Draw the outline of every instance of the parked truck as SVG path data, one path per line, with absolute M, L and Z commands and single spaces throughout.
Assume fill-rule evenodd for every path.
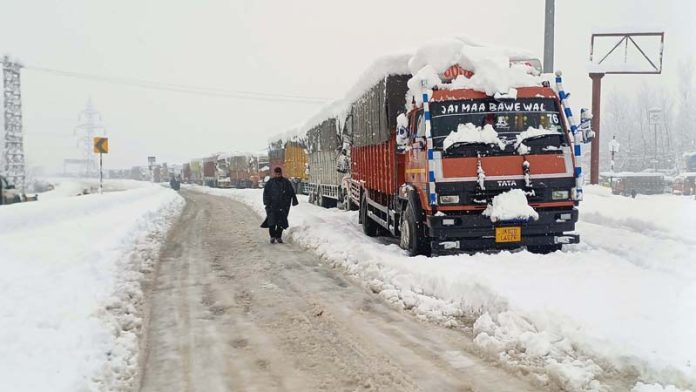
M 191 175 L 192 171 L 191 168 L 191 164 L 187 162 L 182 165 L 181 178 L 181 182 L 189 184 L 190 182 L 191 184 Z
M 284 167 L 285 152 L 284 147 L 284 141 L 280 138 L 269 143 L 268 154 L 269 163 L 271 171 L 278 167 L 282 170 Z
M 342 149 L 342 131 L 337 117 L 330 117 L 307 131 L 308 163 L 308 177 L 307 188 L 310 202 L 325 207 L 345 206 L 346 194 L 343 190 L 342 182 L 348 174 L 346 170 L 339 170 L 338 164 L 339 158 L 345 158 L 345 153 Z
M 254 156 L 245 154 L 230 156 L 230 175 L 233 187 L 238 188 L 251 188 L 255 186 L 252 177 L 257 176 L 256 167 L 257 163 Z
M 216 174 L 216 178 L 215 183 L 217 188 L 231 188 L 233 185 L 231 177 L 230 161 L 231 157 L 226 154 L 218 154 L 215 165 Z
M 22 202 L 25 201 L 25 197 L 23 195 L 19 190 L 15 188 L 14 184 L 10 184 L 4 176 L 0 176 L 0 205 L 4 205 Z
M 216 171 L 217 155 L 216 155 L 202 159 L 202 164 L 203 184 L 210 187 L 217 187 L 216 182 L 217 178 L 216 175 Z
M 190 162 L 191 175 L 190 180 L 193 184 L 203 185 L 203 175 L 202 160 L 198 159 L 195 159 Z
M 645 172 L 620 172 L 618 173 L 612 173 L 611 183 L 612 193 L 616 195 L 630 196 L 635 197 L 639 194 L 651 195 L 656 194 L 660 194 L 665 192 L 665 177 L 663 173 Z
M 574 156 L 566 116 L 558 95 L 547 83 L 542 86 L 517 88 L 516 96 L 496 97 L 468 88 L 434 89 L 425 105 L 405 101 L 410 75 L 387 74 L 351 103 L 353 142 L 351 149 L 352 170 L 350 184 L 351 200 L 360 207 L 359 220 L 367 236 L 388 235 L 400 237 L 400 246 L 413 255 L 454 250 L 469 251 L 526 247 L 529 251 L 545 253 L 561 249 L 563 244 L 577 243 L 580 235 L 573 233 L 578 217 L 577 205 L 581 197 Z M 528 203 L 539 216 L 535 219 L 495 220 L 484 214 L 495 197 L 512 190 L 523 190 Z M 488 126 L 497 132 L 498 142 L 491 140 L 477 141 L 464 138 L 445 141 L 450 134 L 463 129 L 480 132 Z M 545 128 L 548 132 L 540 132 L 524 135 L 528 128 Z M 459 65 L 454 65 L 449 73 L 464 75 Z M 397 144 L 397 122 L 402 124 L 399 137 L 403 144 Z

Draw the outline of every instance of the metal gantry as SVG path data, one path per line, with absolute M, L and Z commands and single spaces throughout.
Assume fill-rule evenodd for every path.
M 3 57 L 4 115 L 4 161 L 2 167 L 4 174 L 10 183 L 14 184 L 17 189 L 23 192 L 25 183 L 25 164 L 23 144 L 23 136 L 21 102 L 20 74 L 21 64 L 11 61 L 8 55 Z
M 74 133 L 77 137 L 77 146 L 81 153 L 84 164 L 81 175 L 85 177 L 95 177 L 98 173 L 98 166 L 96 156 L 93 152 L 93 140 L 95 136 L 105 136 L 104 128 L 101 124 L 102 118 L 100 113 L 95 110 L 91 97 L 89 98 L 85 109 L 79 115 L 80 124 L 75 127 Z

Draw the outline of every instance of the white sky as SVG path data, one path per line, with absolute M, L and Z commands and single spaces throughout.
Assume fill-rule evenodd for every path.
M 321 0 L 267 1 L 178 0 L 62 1 L 2 0 L 0 18 L 0 53 L 7 53 L 29 66 L 56 68 L 61 70 L 235 90 L 334 98 L 342 95 L 373 60 L 380 55 L 417 46 L 433 39 L 464 35 L 492 44 L 525 48 L 542 57 L 544 0 L 430 1 L 355 0 L 339 2 Z M 111 153 L 105 159 L 106 169 L 146 164 L 147 155 L 156 155 L 159 162 L 181 162 L 219 151 L 257 151 L 263 149 L 269 136 L 285 131 L 317 111 L 320 105 L 253 101 L 179 94 L 80 80 L 25 69 L 22 75 L 26 156 L 30 164 L 61 170 L 62 158 L 78 158 L 73 130 L 89 96 L 103 116 L 110 141 Z M 591 30 L 595 27 L 636 26 L 662 26 L 666 32 L 664 74 L 659 76 L 606 76 L 602 90 L 631 94 L 642 81 L 677 88 L 677 63 L 696 54 L 696 2 L 689 0 L 556 0 L 556 70 L 562 68 L 574 110 L 590 105 L 590 81 L 586 72 Z

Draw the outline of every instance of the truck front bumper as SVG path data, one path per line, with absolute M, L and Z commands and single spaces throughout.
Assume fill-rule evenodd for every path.
M 431 242 L 431 247 L 434 251 L 463 250 L 513 249 L 525 246 L 550 246 L 562 244 L 574 244 L 579 242 L 579 235 L 572 232 L 578 219 L 578 209 L 538 209 L 539 219 L 535 221 L 491 222 L 489 218 L 480 214 L 458 215 L 427 216 L 428 232 Z M 496 228 L 519 227 L 521 233 L 519 241 L 509 242 L 497 242 L 496 237 Z

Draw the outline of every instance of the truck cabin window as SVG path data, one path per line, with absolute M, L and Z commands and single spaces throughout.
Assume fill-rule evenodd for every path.
M 505 150 L 513 150 L 518 135 L 532 128 L 550 131 L 549 133 L 525 139 L 524 143 L 532 149 L 550 151 L 569 143 L 562 130 L 561 119 L 554 99 L 536 98 L 523 98 L 510 101 L 482 100 L 471 100 L 439 102 L 431 102 L 433 143 L 435 148 L 442 148 L 444 139 L 452 132 L 457 132 L 459 125 L 464 125 L 470 123 L 477 127 L 492 126 L 506 146 Z M 502 153 L 498 147 L 486 146 L 490 153 Z M 482 149 L 481 144 L 476 147 L 473 143 L 469 143 L 469 149 L 474 148 Z M 466 142 L 459 145 L 466 147 Z

